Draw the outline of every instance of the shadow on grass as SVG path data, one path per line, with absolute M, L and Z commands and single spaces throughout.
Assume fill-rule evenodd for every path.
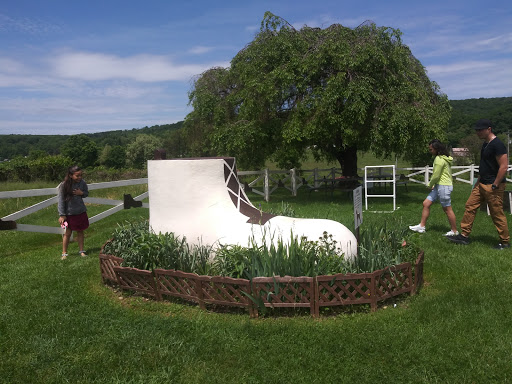
M 102 247 L 95 246 L 97 247 L 92 247 L 87 249 L 88 253 L 91 254 L 95 254 L 100 252 L 101 248 Z

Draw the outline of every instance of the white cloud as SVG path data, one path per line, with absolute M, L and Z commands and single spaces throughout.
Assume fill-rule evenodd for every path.
M 116 130 L 125 130 L 135 128 L 143 128 L 141 127 L 176 123 L 182 120 L 180 112 L 177 116 L 168 115 L 163 117 L 154 118 L 145 116 L 139 117 L 116 117 L 116 119 L 108 118 L 92 118 L 85 120 L 81 120 L 71 119 L 67 121 L 30 121 L 8 120 L 0 120 L 3 127 L 7 127 L 3 133 L 0 129 L 0 134 L 7 134 L 11 133 L 22 134 L 33 134 L 39 131 L 44 131 L 42 134 L 55 135 L 70 135 L 84 133 L 102 132 Z
M 507 33 L 509 34 L 504 34 L 497 36 L 487 38 L 483 37 L 475 42 L 473 45 L 484 50 L 498 50 L 508 52 L 512 51 L 512 33 Z M 470 47 L 465 47 L 468 48 Z
M 249 25 L 251 26 L 246 26 L 245 29 L 247 32 L 255 32 L 259 31 L 260 27 L 259 25 Z
M 192 54 L 198 55 L 206 53 L 213 51 L 213 47 L 200 46 L 196 46 L 196 47 L 191 48 L 188 52 Z
M 20 62 L 16 60 L 9 58 L 2 57 L 1 59 L 0 57 L 0 67 L 2 71 L 10 74 L 14 74 L 22 72 L 24 67 L 23 63 Z
M 493 61 L 465 61 L 457 62 L 445 65 L 435 65 L 427 67 L 429 77 L 437 82 L 441 87 L 442 91 L 446 93 L 450 99 L 459 99 L 489 97 L 507 97 L 512 96 L 512 59 L 504 59 Z
M 190 78 L 211 66 L 206 64 L 176 65 L 166 56 L 140 55 L 125 58 L 109 55 L 79 52 L 56 55 L 52 58 L 33 57 L 30 62 L 20 62 L 15 59 L 4 57 L 0 59 L 0 133 L 31 133 L 44 131 L 55 134 L 70 134 L 121 129 L 139 128 L 148 125 L 173 123 L 182 120 L 190 110 L 187 104 L 187 94 Z
M 474 57 L 482 53 L 494 53 L 500 55 L 512 52 L 512 33 L 495 36 L 490 37 L 487 33 L 483 34 L 464 34 L 452 35 L 445 33 L 434 36 L 431 36 L 422 42 L 421 48 L 423 57 L 432 57 L 453 56 L 461 54 L 470 54 Z
M 51 60 L 56 75 L 66 78 L 80 79 L 89 81 L 96 80 L 129 79 L 142 82 L 179 81 L 188 81 L 194 76 L 203 72 L 212 66 L 212 64 L 191 64 L 179 65 L 172 62 L 167 56 L 151 55 L 144 54 L 127 57 L 122 57 L 98 53 L 81 52 L 62 54 Z M 216 65 L 227 66 L 225 62 Z
M 427 69 L 429 75 L 437 76 L 450 75 L 456 74 L 459 75 L 484 71 L 488 71 L 492 68 L 496 66 L 496 64 L 492 62 L 467 61 L 463 62 L 458 62 L 450 64 L 444 65 L 436 65 L 428 66 Z
M 30 116 L 51 115 L 57 110 L 64 115 L 71 115 L 82 114 L 90 116 L 105 114 L 111 114 L 128 115 L 140 113 L 152 113 L 171 108 L 173 97 L 154 88 L 148 89 L 134 87 L 129 89 L 129 93 L 126 97 L 126 88 L 120 87 L 104 87 L 90 88 L 77 86 L 72 93 L 46 97 L 25 97 L 0 99 L 0 111 L 4 111 L 1 115 L 6 116 L 8 112 L 30 119 Z
M 51 134 L 75 134 L 83 132 L 98 132 L 117 129 L 139 128 L 159 124 L 166 124 L 180 121 L 189 112 L 189 108 L 182 103 L 178 104 L 172 102 L 172 96 L 151 94 L 135 99 L 127 99 L 112 97 L 96 97 L 82 93 L 78 91 L 75 96 L 63 97 L 35 98 L 0 98 L 0 134 L 11 133 L 32 133 L 43 130 Z
M 5 74 L 0 73 L 0 88 L 5 87 L 24 87 L 22 88 L 31 87 L 35 87 L 40 86 L 44 83 L 42 80 L 36 77 L 30 76 L 16 76 Z

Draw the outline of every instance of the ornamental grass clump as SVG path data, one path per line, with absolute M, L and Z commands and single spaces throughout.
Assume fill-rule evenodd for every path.
M 272 238 L 269 245 L 264 235 L 260 246 L 253 235 L 247 248 L 236 245 L 225 245 L 218 248 L 214 263 L 216 271 L 222 275 L 250 279 L 254 277 L 293 276 L 314 276 L 322 274 L 331 274 L 343 272 L 346 268 L 343 254 L 330 235 L 325 232 L 323 237 L 316 241 L 311 241 L 304 237 L 299 238 L 292 233 L 290 244 L 286 243 L 279 237 L 275 242 Z
M 358 256 L 349 262 L 349 267 L 353 273 L 359 273 L 370 272 L 406 262 L 414 263 L 421 249 L 415 244 L 414 238 L 418 234 L 412 234 L 408 231 L 406 226 L 401 223 L 396 223 L 389 225 L 393 228 L 389 228 L 385 221 L 382 226 L 373 225 L 366 228 L 361 232 L 358 247 Z

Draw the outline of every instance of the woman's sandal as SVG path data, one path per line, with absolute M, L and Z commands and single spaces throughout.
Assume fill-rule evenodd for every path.
M 67 259 L 68 253 L 62 253 L 61 258 L 61 260 L 63 260 Z
M 85 251 L 81 250 L 83 251 L 78 251 L 79 255 L 83 257 L 86 257 L 87 256 L 86 251 Z

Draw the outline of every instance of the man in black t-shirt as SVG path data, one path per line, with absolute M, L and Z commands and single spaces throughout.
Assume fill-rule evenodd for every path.
M 505 181 L 508 164 L 507 150 L 505 146 L 496 136 L 492 131 L 492 124 L 490 120 L 486 119 L 480 119 L 474 127 L 479 138 L 484 139 L 481 151 L 481 157 L 479 169 L 479 177 L 466 203 L 464 215 L 461 222 L 461 234 L 456 236 L 448 237 L 450 241 L 460 244 L 468 245 L 473 223 L 478 209 L 482 203 L 487 203 L 491 217 L 500 237 L 500 243 L 493 248 L 500 250 L 510 248 L 510 239 L 507 220 L 503 210 L 503 198 L 505 187 Z

